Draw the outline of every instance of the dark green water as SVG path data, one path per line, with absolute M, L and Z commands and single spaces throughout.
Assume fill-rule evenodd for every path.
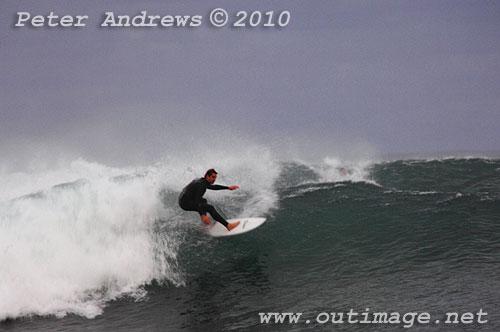
M 140 301 L 124 298 L 109 303 L 102 315 L 89 319 L 71 315 L 61 319 L 51 317 L 13 320 L 1 323 L 0 330 L 13 331 L 256 331 L 403 331 L 500 331 L 500 161 L 485 159 L 446 159 L 430 161 L 398 161 L 371 165 L 367 181 L 324 182 L 313 170 L 298 164 L 285 164 L 276 185 L 278 205 L 269 212 L 267 224 L 246 235 L 219 239 L 208 238 L 202 231 L 189 227 L 182 232 L 184 239 L 179 249 L 178 268 L 186 285 L 177 287 L 166 281 L 154 281 L 145 287 L 149 295 Z M 344 317 L 344 323 L 317 322 L 320 313 L 346 313 L 352 310 L 360 314 L 366 311 L 371 322 L 373 313 L 429 313 L 430 319 L 427 324 L 396 322 L 383 324 L 349 323 Z M 297 323 L 262 323 L 258 313 L 303 313 Z M 466 314 L 464 322 L 445 324 L 446 313 Z M 477 318 L 480 311 L 487 314 Z

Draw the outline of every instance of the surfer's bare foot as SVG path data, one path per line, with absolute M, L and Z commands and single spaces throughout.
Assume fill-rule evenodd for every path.
M 210 225 L 210 218 L 206 215 L 201 215 L 201 218 L 204 223 L 208 225 Z
M 236 227 L 240 224 L 240 221 L 236 221 L 238 222 L 229 223 L 227 226 L 228 231 L 230 231 Z

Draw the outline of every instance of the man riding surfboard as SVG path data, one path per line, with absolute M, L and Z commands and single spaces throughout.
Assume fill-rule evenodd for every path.
M 218 173 L 213 168 L 208 170 L 203 178 L 195 179 L 183 189 L 179 197 L 179 205 L 183 210 L 190 211 L 197 211 L 200 215 L 203 222 L 210 225 L 210 219 L 207 215 L 207 212 L 217 221 L 226 227 L 229 231 L 239 225 L 240 221 L 229 223 L 216 211 L 215 207 L 209 204 L 203 197 L 207 189 L 216 190 L 222 190 L 227 189 L 232 191 L 238 189 L 239 187 L 234 185 L 230 186 L 214 185 Z

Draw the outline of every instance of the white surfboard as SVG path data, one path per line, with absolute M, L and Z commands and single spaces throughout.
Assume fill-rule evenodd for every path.
M 230 231 L 229 231 L 220 223 L 215 221 L 209 226 L 207 226 L 208 230 L 207 229 L 208 234 L 214 237 L 219 237 L 236 235 L 248 232 L 258 227 L 263 224 L 266 220 L 266 218 L 237 218 L 233 219 L 226 220 L 230 223 L 233 222 L 240 221 L 239 225 Z

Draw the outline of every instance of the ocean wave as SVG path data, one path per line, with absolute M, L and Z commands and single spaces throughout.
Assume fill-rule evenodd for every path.
M 0 320 L 33 315 L 53 315 L 60 317 L 70 313 L 92 318 L 101 313 L 109 301 L 123 296 L 144 297 L 144 286 L 156 281 L 178 286 L 186 284 L 178 260 L 179 249 L 184 238 L 185 224 L 200 223 L 196 214 L 183 212 L 177 205 L 177 198 L 182 187 L 205 172 L 205 167 L 191 162 L 174 159 L 146 167 L 126 168 L 113 168 L 79 159 L 60 169 L 28 173 L 4 174 L 0 207 L 0 263 L 3 268 L 0 281 L 0 289 L 3 295 L 0 300 Z M 208 192 L 206 196 L 223 211 L 230 211 L 230 215 L 264 215 L 278 204 L 273 185 L 280 171 L 270 153 L 257 147 L 244 156 L 220 158 L 217 154 L 202 163 L 219 170 L 221 184 L 238 184 L 242 189 L 235 192 Z
M 470 215 L 471 208 L 480 209 L 493 216 L 500 197 L 498 190 L 498 162 L 480 159 L 431 161 L 355 162 L 329 157 L 314 162 L 299 160 L 280 161 L 263 146 L 249 146 L 241 153 L 214 152 L 203 157 L 181 158 L 170 157 L 154 165 L 140 167 L 120 168 L 79 160 L 57 169 L 28 173 L 2 174 L 3 185 L 0 191 L 0 264 L 3 268 L 0 280 L 0 320 L 32 315 L 54 315 L 60 317 L 70 313 L 92 318 L 102 313 L 109 301 L 126 296 L 139 300 L 147 297 L 147 285 L 157 282 L 169 286 L 187 286 L 192 274 L 198 271 L 197 245 L 207 249 L 227 242 L 212 241 L 201 231 L 199 217 L 194 213 L 182 211 L 177 205 L 178 193 L 189 181 L 203 175 L 206 168 L 215 167 L 219 172 L 219 184 L 240 185 L 240 190 L 233 192 L 207 192 L 207 197 L 226 217 L 251 216 L 267 216 L 266 232 L 255 234 L 236 243 L 244 249 L 266 244 L 279 245 L 278 252 L 314 237 L 313 247 L 340 232 L 345 238 L 343 250 L 363 250 L 366 243 L 385 254 L 386 243 L 379 243 L 374 239 L 388 237 L 389 243 L 405 245 L 398 236 L 413 239 L 412 235 L 428 232 L 426 218 L 434 221 L 431 227 L 440 227 L 441 217 L 447 213 L 456 218 Z M 219 258 L 216 251 L 205 263 L 211 267 Z M 450 225 L 445 223 L 438 231 L 447 236 Z M 479 215 L 474 222 L 485 228 Z M 399 230 L 388 235 L 385 230 L 391 228 Z M 414 228 L 414 234 L 407 234 L 407 227 Z M 430 258 L 417 255 L 416 260 Z M 403 254 L 407 248 L 398 248 Z M 406 224 L 410 220 L 416 224 Z

